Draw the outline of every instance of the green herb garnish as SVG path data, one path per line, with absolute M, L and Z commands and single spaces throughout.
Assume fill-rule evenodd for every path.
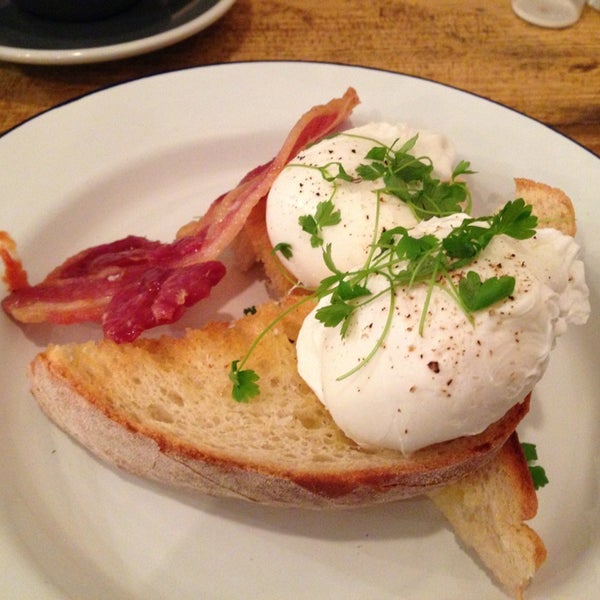
M 445 216 L 459 212 L 470 212 L 471 198 L 465 182 L 457 180 L 460 176 L 474 173 L 470 169 L 470 163 L 462 160 L 454 169 L 450 181 L 444 183 L 433 177 L 433 165 L 429 157 L 417 157 L 410 153 L 418 140 L 417 134 L 398 149 L 394 149 L 395 143 L 390 146 L 379 144 L 375 146 L 364 157 L 371 162 L 362 164 L 357 169 L 357 175 L 364 180 L 374 181 L 381 178 L 383 185 L 378 192 L 396 197 L 407 205 L 419 220 L 427 219 L 436 216 Z
M 259 387 L 256 382 L 260 379 L 254 370 L 243 370 L 238 367 L 240 361 L 236 360 L 231 363 L 229 378 L 232 382 L 232 395 L 234 399 L 239 402 L 248 402 L 250 398 L 257 396 L 259 393 Z
M 291 163 L 286 166 L 289 168 L 297 167 L 305 169 L 311 169 L 317 171 L 325 181 L 332 183 L 332 190 L 328 199 L 318 203 L 315 213 L 312 215 L 306 215 L 300 216 L 298 220 L 302 230 L 309 234 L 312 248 L 322 246 L 323 242 L 322 233 L 322 228 L 336 225 L 341 222 L 341 212 L 334 206 L 333 199 L 338 188 L 338 181 L 352 182 L 354 179 L 345 170 L 342 164 L 338 162 L 330 162 L 323 166 L 306 165 L 297 163 Z
M 478 273 L 470 271 L 465 275 L 467 276 L 460 279 L 458 287 L 458 293 L 462 303 L 469 312 L 473 312 L 484 309 L 502 299 L 510 297 L 514 291 L 515 283 L 514 277 L 508 276 L 492 277 L 482 281 Z
M 273 254 L 278 252 L 282 254 L 286 259 L 292 258 L 293 254 L 292 247 L 290 243 L 280 242 L 274 246 L 273 251 L 272 249 Z
M 318 203 L 316 211 L 314 215 L 306 215 L 300 216 L 298 220 L 302 230 L 311 235 L 310 241 L 312 247 L 318 247 L 323 245 L 322 228 L 336 225 L 341 222 L 341 212 L 335 206 L 332 200 L 329 199 Z
M 471 173 L 468 162 L 463 161 L 454 169 L 451 182 L 442 182 L 432 177 L 433 167 L 429 159 L 415 157 L 409 153 L 416 142 L 416 136 L 397 149 L 377 143 L 364 158 L 370 162 L 361 164 L 356 172 L 361 179 L 382 180 L 382 187 L 376 190 L 376 211 L 371 248 L 362 267 L 352 272 L 338 269 L 333 258 L 331 244 L 325 244 L 322 235 L 323 228 L 340 224 L 342 217 L 333 200 L 339 185 L 338 180 L 354 181 L 339 163 L 329 163 L 323 167 L 294 164 L 288 166 L 316 169 L 325 180 L 333 184 L 330 198 L 319 203 L 314 214 L 301 216 L 298 224 L 310 236 L 311 246 L 322 248 L 322 257 L 331 275 L 323 279 L 317 288 L 299 302 L 328 300 L 319 307 L 314 315 L 325 327 L 339 327 L 341 337 L 346 336 L 354 312 L 387 293 L 389 300 L 386 322 L 370 353 L 352 370 L 342 375 L 340 379 L 351 375 L 369 361 L 382 345 L 392 324 L 397 289 L 423 284 L 428 287 L 418 331 L 423 335 L 431 296 L 435 288 L 442 289 L 452 297 L 471 321 L 473 313 L 510 298 L 515 288 L 515 278 L 510 276 L 493 277 L 483 280 L 477 272 L 471 270 L 458 277 L 455 272 L 470 265 L 497 235 L 505 235 L 518 239 L 526 239 L 534 236 L 537 219 L 522 199 L 509 202 L 495 215 L 475 218 L 467 217 L 444 238 L 440 239 L 433 235 L 413 236 L 405 227 L 396 227 L 379 233 L 379 215 L 381 194 L 391 195 L 406 203 L 419 219 L 448 215 L 470 209 L 470 194 L 464 182 L 455 180 L 461 175 Z M 245 401 L 259 393 L 256 372 L 242 369 L 256 346 L 268 331 L 287 314 L 296 308 L 297 304 L 289 308 L 264 330 L 253 343 L 242 360 L 232 362 L 230 375 L 233 385 L 233 397 L 239 401 Z M 372 276 L 382 276 L 387 283 L 383 290 L 373 295 L 368 286 Z M 285 257 L 291 257 L 291 245 L 283 243 L 274 248 Z
M 259 376 L 253 369 L 244 369 L 245 365 L 256 348 L 263 338 L 282 320 L 302 304 L 313 299 L 315 295 L 308 295 L 289 307 L 281 313 L 258 335 L 250 346 L 242 359 L 232 361 L 230 367 L 229 378 L 232 383 L 232 395 L 233 399 L 239 402 L 248 402 L 251 398 L 259 395 L 260 391 L 258 384 Z
M 407 228 L 397 227 L 383 232 L 375 245 L 375 253 L 361 269 L 349 272 L 342 272 L 336 268 L 331 255 L 331 247 L 327 246 L 324 252 L 324 260 L 334 275 L 323 280 L 316 292 L 319 300 L 331 294 L 330 303 L 318 309 L 315 317 L 326 326 L 335 326 L 342 323 L 342 336 L 347 330 L 349 320 L 354 312 L 376 297 L 368 294 L 368 278 L 373 275 L 382 275 L 388 280 L 390 297 L 394 298 L 396 289 L 425 282 L 428 286 L 428 298 L 422 314 L 419 333 L 423 333 L 429 297 L 435 287 L 440 287 L 450 294 L 467 315 L 486 308 L 510 297 L 514 290 L 515 280 L 512 276 L 492 277 L 483 281 L 475 271 L 469 271 L 455 283 L 452 277 L 453 272 L 470 264 L 486 247 L 494 236 L 503 234 L 520 239 L 534 236 L 537 219 L 531 215 L 531 209 L 521 198 L 507 203 L 501 211 L 493 216 L 465 219 L 444 238 L 440 239 L 432 235 L 413 237 Z M 349 291 L 360 290 L 351 298 Z M 352 301 L 365 296 L 362 302 Z
M 536 464 L 538 458 L 536 446 L 530 443 L 521 443 L 521 445 L 532 479 L 534 487 L 537 490 L 549 483 L 549 480 L 545 472 L 544 468 Z

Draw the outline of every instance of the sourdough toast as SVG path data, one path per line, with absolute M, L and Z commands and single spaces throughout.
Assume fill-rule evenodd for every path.
M 514 432 L 494 459 L 483 467 L 471 473 L 457 483 L 430 491 L 428 495 L 437 507 L 447 518 L 459 540 L 474 551 L 500 584 L 515 598 L 521 599 L 526 588 L 546 557 L 546 548 L 540 536 L 524 522 L 536 516 L 538 505 L 537 495 L 531 481 L 529 470 L 516 432 Z
M 232 400 L 229 364 L 243 354 L 255 338 L 284 309 L 278 302 L 270 302 L 233 324 L 213 323 L 200 330 L 191 330 L 182 338 L 141 339 L 127 345 L 104 340 L 98 343 L 52 346 L 33 360 L 30 373 L 33 393 L 49 417 L 98 456 L 139 475 L 212 494 L 242 497 L 267 504 L 309 507 L 338 507 L 367 505 L 410 497 L 455 481 L 489 461 L 509 437 L 528 410 L 528 397 L 481 434 L 430 446 L 407 457 L 394 450 L 367 450 L 346 437 L 297 372 L 294 341 L 308 306 L 303 305 L 278 324 L 257 347 L 248 366 L 262 373 L 261 395 L 245 405 Z M 294 296 L 285 301 L 293 304 Z

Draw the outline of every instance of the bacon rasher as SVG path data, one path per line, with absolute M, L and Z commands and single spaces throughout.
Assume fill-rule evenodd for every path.
M 303 148 L 335 130 L 350 114 L 359 101 L 355 89 L 349 88 L 342 97 L 312 108 L 299 119 L 273 160 L 250 171 L 235 188 L 215 200 L 202 218 L 181 228 L 173 242 L 165 243 L 134 236 L 83 250 L 52 271 L 41 283 L 31 286 L 15 255 L 10 236 L 0 231 L 0 257 L 5 265 L 7 283 L 11 292 L 2 302 L 4 311 L 20 322 L 29 323 L 49 322 L 67 324 L 89 321 L 102 322 L 104 336 L 119 342 L 132 341 L 148 328 L 177 321 L 187 308 L 209 295 L 211 290 L 225 274 L 225 266 L 217 260 L 241 230 L 252 209 L 268 192 L 273 182 L 286 163 Z
M 242 228 L 248 216 L 258 201 L 266 195 L 275 179 L 289 160 L 305 147 L 317 141 L 332 131 L 344 121 L 359 102 L 358 94 L 350 87 L 341 98 L 331 100 L 328 104 L 314 107 L 302 116 L 290 132 L 277 155 L 269 162 L 250 171 L 234 189 L 215 200 L 203 217 L 186 225 L 179 230 L 177 237 L 182 237 L 199 233 L 205 236 L 206 240 L 200 253 L 205 259 L 214 259 L 230 244 Z

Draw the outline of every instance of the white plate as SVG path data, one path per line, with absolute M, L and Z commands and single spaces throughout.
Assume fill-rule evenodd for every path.
M 142 0 L 126 10 L 108 18 L 82 23 L 63 22 L 40 18 L 21 10 L 9 0 L 0 0 L 0 59 L 18 63 L 41 64 L 80 64 L 120 59 L 156 50 L 174 44 L 203 30 L 222 17 L 236 0 Z
M 399 120 L 445 132 L 455 140 L 460 157 L 468 158 L 479 173 L 475 193 L 484 200 L 511 193 L 513 176 L 526 176 L 564 188 L 575 201 L 594 309 L 600 289 L 600 217 L 596 203 L 600 182 L 600 161 L 593 154 L 537 122 L 485 99 L 428 81 L 392 73 L 338 65 L 278 62 L 229 64 L 180 71 L 136 81 L 83 97 L 26 122 L 0 139 L 0 227 L 14 234 L 34 282 L 70 252 L 131 233 L 169 239 L 180 224 L 201 213 L 210 201 L 253 167 L 271 157 L 298 116 L 311 106 L 341 94 L 351 84 L 363 99 L 352 119 L 355 124 L 379 118 Z M 19 327 L 0 315 L 0 350 L 3 362 L 0 413 L 0 592 L 2 598 L 171 599 L 224 598 L 365 599 L 431 598 L 502 599 L 505 595 L 456 541 L 442 519 L 424 499 L 370 509 L 329 513 L 269 509 L 240 502 L 184 496 L 117 472 L 101 464 L 49 423 L 28 394 L 25 372 L 28 361 L 48 340 L 80 339 L 97 334 L 95 327 Z M 549 556 L 527 598 L 592 598 L 600 585 L 600 417 L 599 320 L 595 311 L 588 326 L 571 330 L 557 345 L 548 373 L 535 392 L 532 411 L 521 428 L 522 438 L 535 443 L 552 483 L 539 492 L 540 510 L 533 524 L 547 542 Z

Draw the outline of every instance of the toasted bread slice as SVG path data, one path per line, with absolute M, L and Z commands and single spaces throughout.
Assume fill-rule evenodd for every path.
M 516 598 L 521 598 L 525 588 L 546 557 L 546 549 L 540 537 L 523 522 L 534 517 L 537 511 L 537 497 L 517 437 L 516 432 L 498 454 L 485 466 L 471 473 L 461 480 L 427 493 L 446 516 L 460 539 L 475 550 L 499 582 Z M 541 227 L 553 227 L 569 235 L 575 235 L 576 229 L 575 213 L 571 200 L 562 190 L 524 178 L 515 178 L 515 195 L 522 198 L 531 205 Z M 247 265 L 256 261 L 261 262 L 276 294 L 281 294 L 289 288 L 291 279 L 271 251 L 264 219 L 265 201 L 256 207 L 239 239 L 238 256 L 244 256 Z
M 473 549 L 506 590 L 515 598 L 522 598 L 523 592 L 546 557 L 546 548 L 539 535 L 523 522 L 536 516 L 538 506 L 537 497 L 516 431 L 492 461 L 467 476 L 460 482 L 429 492 L 429 496 L 449 521 L 458 537 L 469 547 Z
M 262 198 L 253 209 L 233 245 L 233 253 L 236 259 L 237 267 L 244 271 L 258 263 L 262 265 L 269 290 L 275 297 L 283 297 L 295 284 L 294 278 L 283 265 L 274 251 L 267 233 L 266 218 L 266 198 Z
M 440 489 L 430 491 L 428 495 L 447 518 L 460 540 L 474 550 L 495 577 L 514 598 L 521 599 L 526 588 L 546 557 L 546 548 L 538 534 L 523 522 L 534 518 L 537 512 L 537 497 L 516 431 L 495 458 L 482 468 L 475 471 L 460 481 Z M 516 178 L 516 195 L 532 205 L 533 212 L 538 218 L 540 227 L 552 227 L 572 236 L 576 234 L 575 210 L 570 199 L 562 190 L 524 178 Z
M 255 338 L 281 311 L 279 303 L 271 302 L 233 324 L 214 323 L 201 330 L 189 331 L 184 338 L 145 339 L 121 345 L 109 341 L 52 346 L 33 360 L 30 370 L 32 391 L 47 415 L 96 455 L 131 472 L 172 485 L 193 488 L 211 494 L 242 497 L 262 503 L 312 507 L 357 506 L 405 498 L 454 481 L 489 461 L 505 442 L 528 409 L 528 398 L 481 434 L 435 445 L 407 457 L 393 450 L 365 450 L 346 437 L 297 373 L 294 341 L 308 305 L 293 312 L 261 341 L 248 366 L 262 375 L 260 396 L 243 405 L 231 399 L 230 363 L 241 357 Z
M 526 203 L 532 205 L 534 215 L 538 216 L 539 227 L 554 228 L 568 235 L 574 236 L 576 232 L 576 223 L 574 207 L 570 199 L 561 189 L 550 186 L 546 184 L 522 178 L 515 178 L 515 184 L 516 196 L 524 199 Z

